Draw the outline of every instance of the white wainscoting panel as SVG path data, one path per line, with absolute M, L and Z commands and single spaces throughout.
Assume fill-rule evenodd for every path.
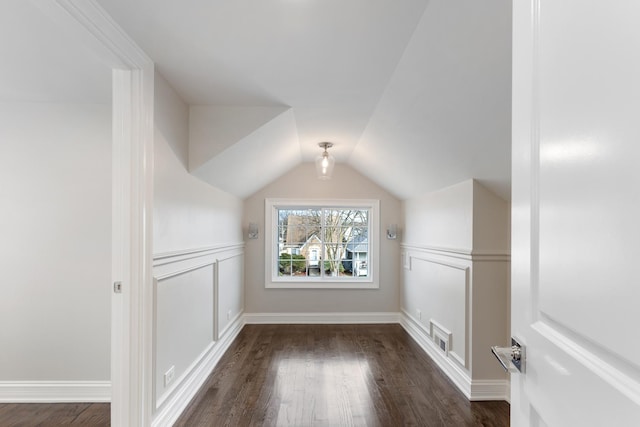
M 429 252 L 410 251 L 408 254 L 410 269 L 404 272 L 402 307 L 426 329 L 432 339 L 436 339 L 430 323 L 434 322 L 449 332 L 450 346 L 447 353 L 464 367 L 469 369 L 469 357 L 468 350 L 470 343 L 469 307 L 470 301 L 470 273 L 471 263 L 458 257 L 450 258 L 448 253 L 440 255 Z
M 479 253 L 468 250 L 408 245 L 402 245 L 404 270 L 402 276 L 401 310 L 402 314 L 401 323 L 409 333 L 447 374 L 461 391 L 471 400 L 506 400 L 509 389 L 506 377 L 490 358 L 490 345 L 501 345 L 506 338 L 507 320 L 506 300 L 502 297 L 508 293 L 507 274 L 502 274 L 509 263 L 509 255 L 500 251 Z M 448 352 L 444 352 L 437 344 L 438 337 L 451 340 L 451 345 Z
M 170 425 L 188 404 L 224 352 L 244 325 L 243 316 L 243 243 L 160 254 L 154 256 L 154 362 L 153 373 L 154 407 L 155 411 L 154 425 Z M 173 367 L 173 379 L 165 384 L 165 374 Z M 220 303 L 221 297 L 225 301 L 222 309 Z M 219 288 L 221 284 L 225 287 L 221 293 Z
M 217 325 L 216 336 L 224 334 L 235 318 L 243 312 L 244 304 L 244 253 L 239 251 L 232 251 L 216 259 L 216 289 L 217 293 L 216 298 L 218 302 Z
M 222 356 L 240 332 L 244 324 L 242 315 L 238 315 L 227 328 L 225 333 L 220 336 L 218 341 L 210 345 L 185 373 L 183 376 L 176 381 L 176 387 L 168 393 L 156 412 L 152 425 L 152 427 L 172 426 L 193 398 L 198 392 L 217 364 Z
M 215 264 L 210 262 L 155 279 L 154 290 L 155 300 L 154 327 L 154 349 L 155 359 L 154 374 L 156 406 L 160 404 L 166 394 L 175 383 L 177 378 L 182 376 L 205 349 L 214 342 L 214 282 Z M 174 371 L 174 380 L 165 385 L 164 375 L 172 366 Z
M 427 331 L 422 323 L 408 313 L 403 311 L 401 317 L 400 323 L 407 332 L 445 373 L 467 398 L 471 399 L 471 379 L 470 372 L 448 357 L 441 351 Z

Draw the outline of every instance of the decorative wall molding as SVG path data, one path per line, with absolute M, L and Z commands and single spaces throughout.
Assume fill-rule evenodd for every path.
M 155 292 L 164 280 L 170 280 L 178 276 L 209 268 L 213 270 L 211 285 L 213 293 L 213 310 L 212 341 L 207 345 L 203 346 L 202 352 L 181 372 L 177 372 L 178 376 L 169 388 L 163 391 L 160 396 L 154 396 L 154 408 L 156 412 L 151 425 L 171 425 L 186 407 L 213 369 L 224 352 L 235 338 L 245 324 L 242 310 L 220 328 L 219 315 L 221 310 L 219 293 L 221 266 L 234 259 L 241 259 L 244 255 L 244 242 L 239 243 L 219 245 L 202 248 L 195 248 L 155 254 L 153 263 L 155 280 Z M 155 394 L 157 377 L 156 367 L 154 365 L 153 374 L 154 381 L 153 388 Z M 156 332 L 156 322 L 154 316 L 154 336 Z M 154 298 L 154 308 L 156 302 Z
M 236 258 L 244 257 L 244 246 L 233 251 L 229 254 L 221 258 L 216 258 L 215 263 L 214 288 L 215 311 L 214 316 L 214 339 L 218 340 L 221 335 L 225 333 L 231 327 L 232 327 L 237 318 L 241 317 L 245 306 L 242 303 L 242 310 L 235 315 L 225 326 L 221 328 L 219 317 L 221 310 L 222 312 L 220 297 L 220 277 L 221 265 L 226 265 L 226 262 Z
M 169 278 L 173 277 L 206 267 L 210 266 L 214 266 L 216 263 L 212 261 L 206 262 L 199 264 L 194 265 L 183 269 L 167 272 L 167 273 L 155 276 L 154 277 L 157 282 L 160 282 Z
M 217 262 L 219 263 L 225 261 L 227 261 L 234 258 L 244 256 L 244 252 L 238 252 L 224 257 L 222 258 L 217 258 Z
M 413 269 L 412 268 L 412 260 L 419 260 L 427 262 L 441 265 L 449 267 L 455 269 L 466 271 L 468 276 L 468 274 L 470 267 L 466 265 L 457 264 L 439 259 L 430 257 L 423 256 L 419 255 L 409 255 L 409 270 Z
M 199 359 L 195 361 L 182 377 L 178 378 L 174 386 L 165 396 L 158 406 L 159 410 L 155 416 L 151 425 L 154 427 L 159 426 L 168 426 L 173 425 L 200 389 L 232 342 L 238 336 L 244 325 L 243 316 L 241 315 L 236 317 L 226 330 L 222 333 L 219 340 L 209 346 Z
M 402 242 L 401 247 L 407 254 L 407 256 L 411 256 L 411 252 L 418 252 L 427 253 L 476 262 L 510 262 L 510 251 L 498 250 L 485 251 L 467 249 L 443 247 L 420 245 L 415 245 L 403 243 Z
M 226 336 L 229 332 L 230 331 L 235 329 L 237 324 L 241 324 L 243 325 L 246 323 L 244 319 L 244 314 L 245 313 L 241 312 L 237 314 L 236 314 L 225 327 L 221 330 L 216 333 L 218 337 L 222 336 Z
M 154 267 L 170 263 L 188 260 L 194 258 L 202 257 L 210 255 L 217 255 L 217 254 L 236 250 L 241 252 L 244 248 L 244 242 L 237 243 L 232 243 L 201 248 L 197 248 L 161 253 L 153 254 L 153 263 Z
M 455 362 L 444 355 L 436 345 L 428 334 L 424 327 L 420 324 L 407 313 L 403 311 L 400 315 L 400 324 L 407 332 L 420 346 L 427 354 L 445 373 L 465 396 L 471 401 L 494 400 L 508 400 L 510 391 L 508 380 L 472 380 L 468 372 L 464 370 Z
M 423 327 L 407 313 L 403 311 L 400 317 L 400 324 L 407 332 L 420 346 L 427 354 L 444 372 L 452 381 L 456 386 L 467 398 L 471 400 L 471 378 L 468 372 L 446 357 L 436 345 Z
M 98 54 L 100 58 L 113 68 L 120 69 L 136 69 L 153 63 L 151 60 L 119 26 L 107 12 L 94 0 L 75 1 L 71 0 L 56 0 L 51 2 L 33 2 L 39 8 L 59 24 L 76 39 L 86 46 L 90 51 Z
M 400 314 L 396 312 L 381 312 L 375 313 L 361 312 L 363 313 L 354 312 L 352 313 L 244 313 L 244 319 L 246 324 L 365 324 L 388 323 L 400 323 Z
M 423 252 L 414 256 L 408 255 L 409 270 L 411 272 L 414 260 L 440 265 L 464 272 L 464 336 L 465 350 L 463 356 L 454 350 L 447 349 L 447 356 L 456 361 L 461 366 L 467 368 L 469 367 L 471 348 L 471 320 L 472 316 L 471 309 L 471 263 L 467 262 L 468 265 L 463 265 L 455 262 L 451 262 L 448 258 L 440 257 L 436 257 L 436 255 L 427 252 Z M 430 338 L 434 339 L 434 331 L 432 327 L 426 332 Z M 436 323 L 436 325 L 450 334 L 449 330 Z M 413 319 L 412 316 L 403 310 L 406 315 Z M 416 323 L 421 326 L 420 322 Z
M 401 255 L 401 264 L 404 270 L 410 270 L 410 255 L 408 251 L 404 250 L 402 250 Z
M 0 402 L 5 403 L 52 403 L 75 402 L 111 402 L 111 381 L 0 381 Z

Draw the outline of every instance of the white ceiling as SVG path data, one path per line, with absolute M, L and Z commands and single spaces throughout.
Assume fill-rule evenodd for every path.
M 320 152 L 318 142 L 331 140 L 337 163 L 350 165 L 400 198 L 409 198 L 474 177 L 506 200 L 510 195 L 511 1 L 505 0 L 259 0 L 174 1 L 137 0 L 96 0 L 155 62 L 158 70 L 191 107 L 190 172 L 222 189 L 244 198 L 301 162 L 312 161 Z M 85 56 L 78 62 L 73 54 L 76 47 L 30 6 L 31 2 L 5 0 L 24 20 L 11 13 L 0 14 L 0 55 L 21 67 L 1 67 L 0 100 L 51 98 L 65 98 L 79 102 L 98 102 L 110 97 L 104 87 L 102 63 Z M 7 40 L 20 40 L 18 47 Z

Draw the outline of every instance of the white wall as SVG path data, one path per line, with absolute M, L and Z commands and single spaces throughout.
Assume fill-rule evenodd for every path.
M 380 199 L 380 224 L 383 229 L 390 223 L 400 223 L 401 216 L 399 200 L 345 164 L 336 164 L 332 179 L 327 181 L 317 180 L 314 163 L 303 163 L 245 200 L 244 226 L 247 227 L 249 222 L 257 222 L 260 228 L 259 238 L 255 240 L 248 240 L 246 244 L 245 283 L 246 309 L 247 313 L 312 313 L 397 312 L 399 305 L 399 262 L 400 256 L 399 241 L 382 238 L 380 242 L 380 289 L 359 290 L 347 289 L 265 289 L 265 232 L 264 228 L 265 198 L 332 199 Z
M 477 252 L 502 253 L 510 251 L 510 213 L 510 204 L 498 196 L 476 181 L 473 182 L 473 250 Z
M 0 104 L 0 248 L 2 279 L 0 302 L 0 381 L 108 381 L 110 376 L 111 204 L 111 110 L 109 105 L 12 104 Z
M 171 417 L 176 415 L 175 408 L 187 405 L 190 385 L 204 379 L 215 362 L 213 355 L 221 351 L 219 341 L 234 333 L 232 326 L 237 324 L 244 307 L 242 285 L 244 264 L 241 220 L 243 205 L 240 199 L 213 187 L 190 175 L 188 169 L 189 109 L 160 74 L 156 74 L 155 83 L 154 213 L 154 275 L 156 279 L 154 288 L 155 308 L 154 333 L 154 390 L 158 424 L 170 423 Z M 165 385 L 164 375 L 172 366 L 175 372 L 174 379 Z M 168 407 L 174 412 L 167 415 Z
M 468 397 L 475 400 L 506 398 L 506 379 L 503 371 L 490 353 L 490 345 L 507 345 L 508 332 L 509 260 L 509 204 L 472 179 L 407 201 L 403 205 L 405 223 L 404 228 L 401 308 L 405 325 L 441 365 Z M 438 326 L 451 334 L 449 353 L 443 353 L 435 344 L 435 330 Z
M 242 242 L 241 222 L 242 210 L 242 201 L 236 197 L 213 187 L 187 173 L 187 150 L 189 136 L 188 107 L 168 84 L 161 75 L 156 74 L 155 97 L 155 123 L 156 127 L 154 161 L 154 253 L 159 253 L 207 247 L 214 245 Z
M 469 180 L 426 195 L 403 201 L 404 223 L 403 244 L 427 244 L 433 247 L 451 248 L 467 250 L 472 249 L 473 205 L 473 181 Z

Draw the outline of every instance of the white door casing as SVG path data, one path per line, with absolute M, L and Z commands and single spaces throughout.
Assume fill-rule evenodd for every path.
M 640 256 L 640 85 L 640 3 L 632 1 L 552 0 L 514 1 L 513 42 L 512 284 L 512 333 L 526 348 L 525 374 L 511 374 L 511 417 L 513 426 L 640 426 L 640 321 L 640 286 L 635 269 Z
M 33 0 L 33 3 L 113 69 L 112 112 L 113 129 L 112 204 L 112 281 L 122 283 L 122 293 L 112 293 L 111 328 L 111 426 L 147 426 L 151 424 L 152 394 L 152 300 L 153 280 L 152 276 L 153 164 L 153 114 L 154 64 L 145 54 L 94 0 Z

